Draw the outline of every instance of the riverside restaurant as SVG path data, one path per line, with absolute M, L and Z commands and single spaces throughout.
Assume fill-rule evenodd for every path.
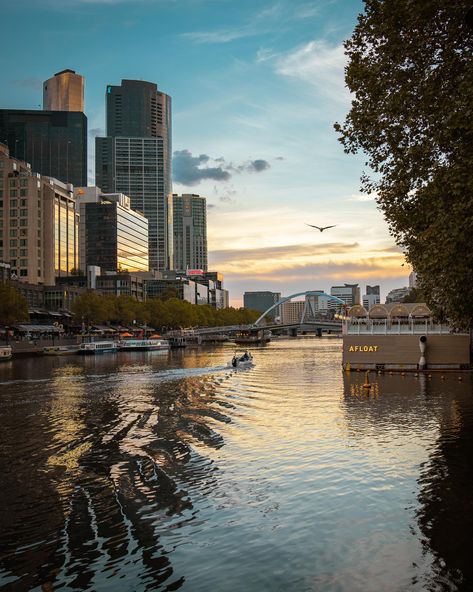
M 409 371 L 460 370 L 471 370 L 471 351 L 470 334 L 453 331 L 450 326 L 434 322 L 432 312 L 425 303 L 393 303 L 391 304 L 377 304 L 367 310 L 361 305 L 355 305 L 349 309 L 344 319 L 343 336 L 343 353 L 342 362 L 345 370 L 386 370 Z

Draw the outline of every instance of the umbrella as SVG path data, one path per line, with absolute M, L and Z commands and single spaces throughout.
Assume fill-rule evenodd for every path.
M 154 334 L 150 336 L 150 339 L 154 339 L 161 338 L 161 335 L 157 334 Z
M 123 337 L 132 337 L 133 335 L 128 332 L 125 332 L 120 334 L 122 338 Z

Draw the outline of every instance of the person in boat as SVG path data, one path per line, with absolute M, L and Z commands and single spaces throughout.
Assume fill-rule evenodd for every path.
M 237 365 L 238 360 L 236 356 L 235 355 L 232 359 L 232 366 L 234 367 L 238 366 Z
M 241 358 L 242 361 L 248 361 L 250 358 L 249 352 L 247 351 L 245 351 L 245 352 Z

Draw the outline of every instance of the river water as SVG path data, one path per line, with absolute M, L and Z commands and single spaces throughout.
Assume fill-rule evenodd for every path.
M 363 391 L 364 374 L 341 372 L 341 341 L 337 338 L 279 340 L 253 351 L 256 364 L 253 369 L 235 370 L 225 367 L 233 352 L 230 346 L 151 353 L 125 353 L 82 358 L 78 356 L 17 359 L 0 365 L 0 589 L 5 590 L 83 590 L 104 591 L 179 590 L 195 592 L 343 591 L 472 590 L 473 476 L 473 414 L 472 383 L 469 376 L 373 375 L 370 395 Z

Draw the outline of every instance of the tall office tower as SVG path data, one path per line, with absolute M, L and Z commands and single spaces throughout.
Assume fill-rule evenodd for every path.
M 263 313 L 269 308 L 281 299 L 281 293 L 276 293 L 269 291 L 250 291 L 244 292 L 243 299 L 243 304 L 244 308 L 255 310 Z M 281 315 L 280 307 L 276 307 L 268 316 L 274 318 Z
M 63 182 L 81 186 L 87 185 L 87 119 L 83 112 L 23 110 L 0 109 L 0 142 L 7 144 L 12 157 L 31 163 L 32 170 L 38 173 L 58 179 Z
M 120 272 L 147 272 L 149 268 L 148 257 L 148 221 L 142 214 L 131 209 L 129 197 L 121 193 L 113 194 L 105 194 L 97 187 L 75 188 L 76 207 L 80 215 L 79 231 L 80 243 L 79 265 L 81 270 L 85 271 L 88 266 L 98 266 L 105 271 Z
M 207 236 L 206 198 L 193 194 L 184 194 L 180 196 L 175 194 L 173 196 L 173 225 L 174 265 L 174 269 L 184 272 L 187 269 L 199 269 L 207 272 L 208 267 Z
M 43 83 L 43 109 L 47 111 L 61 111 L 84 112 L 84 78 L 80 75 L 76 74 L 74 70 L 67 69 L 57 73 L 51 78 L 47 80 Z
M 342 286 L 332 286 L 330 294 L 333 296 L 335 296 L 344 301 L 347 306 L 352 306 L 356 304 L 360 304 L 360 289 L 357 284 L 345 284 Z M 336 308 L 338 307 L 337 303 L 332 301 L 329 306 L 332 308 Z
M 5 145 L 0 144 L 0 192 L 0 259 L 10 263 L 12 275 L 22 281 L 34 284 L 54 285 L 56 276 L 67 276 L 77 267 L 78 245 L 78 216 L 75 212 L 75 205 L 71 187 L 55 179 L 41 176 L 31 171 L 31 166 L 24 162 L 10 157 L 8 149 Z
M 96 137 L 96 183 L 107 193 L 121 192 L 131 197 L 131 208 L 143 212 L 149 223 L 149 261 L 151 269 L 162 270 L 173 268 L 172 199 L 171 160 L 172 153 L 171 140 L 171 98 L 158 90 L 157 85 L 149 82 L 132 80 L 123 80 L 120 86 L 107 86 L 106 97 L 107 125 L 107 137 Z
M 380 285 L 371 286 L 367 285 L 366 288 L 366 294 L 364 294 L 362 300 L 364 308 L 368 310 L 373 306 L 380 303 Z

